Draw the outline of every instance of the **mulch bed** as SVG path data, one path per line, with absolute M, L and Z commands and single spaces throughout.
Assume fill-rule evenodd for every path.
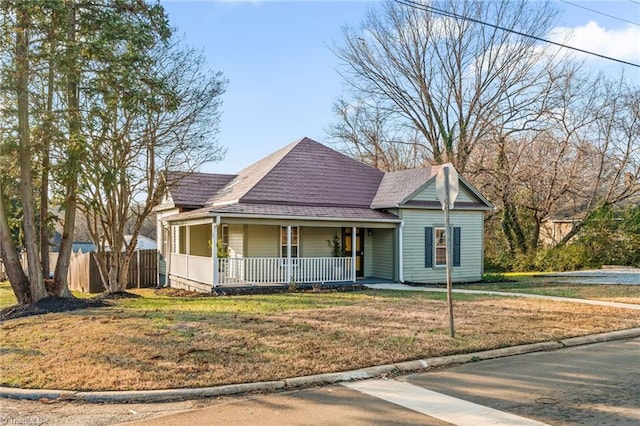
M 127 292 L 120 292 L 108 294 L 104 293 L 89 299 L 50 297 L 45 298 L 34 304 L 24 305 L 14 305 L 0 310 L 0 322 L 19 318 L 52 313 L 59 313 L 91 308 L 96 308 L 112 306 L 108 300 L 130 298 L 137 298 L 142 296 Z M 291 292 L 287 286 L 254 286 L 243 286 L 240 287 L 216 288 L 214 292 L 208 293 L 203 293 L 171 288 L 156 289 L 156 293 L 167 297 L 188 298 L 245 295 L 269 294 Z M 296 286 L 294 292 L 334 292 L 355 291 L 364 289 L 362 285 L 354 284 L 345 285 L 343 284 L 315 286 L 310 284 Z
M 89 308 L 97 308 L 111 306 L 106 297 L 99 296 L 95 298 L 85 299 L 72 298 L 50 297 L 45 298 L 34 304 L 22 305 L 14 305 L 0 310 L 0 322 L 13 319 L 50 313 L 57 313 L 66 312 Z

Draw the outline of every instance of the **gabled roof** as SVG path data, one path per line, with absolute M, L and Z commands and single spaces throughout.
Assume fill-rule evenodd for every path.
M 304 138 L 287 146 L 241 171 L 228 187 L 210 199 L 207 205 L 215 206 L 238 202 L 246 203 L 283 204 L 354 207 L 369 207 L 383 177 L 384 173 L 325 146 L 308 138 Z
M 417 208 L 439 208 L 439 201 L 413 201 L 413 197 L 433 182 L 441 166 L 437 166 L 384 173 L 338 152 L 308 138 L 303 138 L 284 147 L 241 171 L 236 175 L 224 175 L 197 173 L 177 175 L 180 179 L 170 189 L 175 206 L 198 210 L 169 217 L 165 220 L 186 220 L 220 214 L 259 215 L 283 217 L 314 217 L 393 221 L 397 221 L 397 216 L 382 210 L 402 206 Z M 456 203 L 456 207 L 472 210 L 486 210 L 492 208 L 491 204 L 461 177 L 461 183 L 478 197 L 479 202 Z
M 237 175 L 197 173 L 177 172 L 169 172 L 167 175 L 167 181 L 170 186 L 170 192 L 173 203 L 175 207 L 190 208 L 198 208 L 203 206 L 211 196 L 219 191 L 229 184 Z
M 371 208 L 389 208 L 398 206 L 436 175 L 440 169 L 440 166 L 433 166 L 429 167 L 403 170 L 385 173 L 375 196 L 371 204 Z

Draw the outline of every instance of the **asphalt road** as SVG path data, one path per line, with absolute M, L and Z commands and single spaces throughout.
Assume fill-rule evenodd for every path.
M 478 362 L 390 379 L 378 379 L 272 394 L 239 396 L 168 403 L 128 404 L 83 404 L 65 401 L 46 402 L 18 400 L 0 400 L 0 425 L 20 424 L 43 425 L 96 426 L 122 424 L 146 426 L 215 425 L 443 425 L 505 425 L 541 423 L 555 425 L 640 425 L 640 337 L 546 352 L 539 352 Z
M 399 379 L 438 392 L 553 425 L 640 425 L 640 338 L 631 340 L 609 342 L 548 352 L 541 352 L 469 364 L 441 371 L 407 376 Z
M 508 421 L 500 423 L 496 419 L 500 413 L 521 417 L 525 425 L 528 419 L 552 425 L 640 425 L 640 338 L 572 348 L 549 352 L 542 352 L 478 362 L 432 372 L 410 375 L 389 380 L 385 398 L 339 385 L 279 394 L 258 396 L 216 405 L 199 410 L 135 422 L 129 425 L 151 426 L 203 424 L 268 425 L 366 425 L 515 424 Z M 414 391 L 407 393 L 403 388 L 416 390 L 415 386 L 431 391 L 420 400 L 422 393 Z M 484 407 L 494 410 L 482 418 L 474 410 Z M 447 401 L 429 402 L 432 395 L 450 397 Z M 373 384 L 384 386 L 384 381 L 378 380 Z M 408 409 L 406 404 L 422 408 Z M 460 417 L 465 411 L 469 416 Z M 470 409 L 468 402 L 475 403 Z

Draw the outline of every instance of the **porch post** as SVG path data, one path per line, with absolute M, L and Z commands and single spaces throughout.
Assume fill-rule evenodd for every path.
M 288 282 L 289 284 L 292 280 L 293 276 L 292 272 L 291 250 L 292 235 L 292 229 L 291 225 L 288 225 L 287 228 L 287 274 Z
M 190 278 L 189 270 L 190 250 L 190 235 L 191 227 L 187 225 L 185 235 L 186 235 L 185 242 L 186 262 L 186 276 Z
M 352 227 L 351 239 L 352 257 L 352 280 L 355 284 L 356 280 L 356 264 L 357 244 L 356 231 L 356 227 Z
M 165 277 L 165 281 L 163 287 L 170 287 L 169 283 L 169 279 L 171 270 L 171 266 L 172 248 L 174 234 L 173 231 L 173 227 L 165 222 L 163 222 L 164 228 L 164 232 L 166 232 L 165 249 Z M 161 283 L 158 279 L 158 285 Z
M 212 243 L 211 247 L 212 251 L 212 266 L 213 270 L 212 281 L 212 286 L 214 287 L 218 286 L 219 282 L 218 254 L 217 251 L 218 231 L 218 227 L 220 223 L 220 218 L 218 215 L 212 222 L 212 233 L 211 235 L 212 239 Z

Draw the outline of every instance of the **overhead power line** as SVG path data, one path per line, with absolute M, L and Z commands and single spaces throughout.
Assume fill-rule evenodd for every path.
M 393 0 L 398 4 L 443 16 L 464 20 L 484 25 L 507 32 L 557 46 L 612 61 L 635 67 L 640 68 L 639 64 L 634 63 L 611 57 L 564 44 L 550 40 L 497 25 L 466 16 L 460 15 L 411 0 Z
M 638 23 L 615 16 L 607 14 L 603 12 L 583 6 L 583 5 L 568 1 L 564 0 L 560 0 L 561 2 L 589 11 L 605 16 L 611 18 L 624 22 L 629 23 L 636 26 L 640 26 Z

